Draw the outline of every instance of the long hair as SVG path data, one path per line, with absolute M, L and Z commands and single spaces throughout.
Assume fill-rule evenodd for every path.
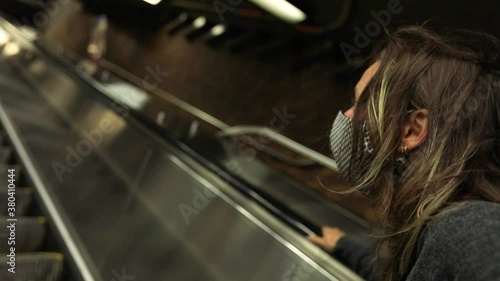
M 377 214 L 386 232 L 379 244 L 388 247 L 390 257 L 383 280 L 400 280 L 410 269 L 418 238 L 426 224 L 437 215 L 440 210 L 452 204 L 457 194 L 468 193 L 492 202 L 500 203 L 500 41 L 493 36 L 483 33 L 460 30 L 441 36 L 420 26 L 404 27 L 388 35 L 372 60 L 381 65 L 360 96 L 354 116 L 353 154 L 358 156 L 364 152 L 357 150 L 363 121 L 367 120 L 375 155 L 365 169 L 351 165 L 349 173 L 359 179 L 352 190 L 371 189 L 374 198 Z M 402 166 L 398 158 L 405 157 L 400 150 L 404 124 L 407 120 L 409 110 L 428 109 L 428 135 L 421 146 L 406 156 L 407 164 Z

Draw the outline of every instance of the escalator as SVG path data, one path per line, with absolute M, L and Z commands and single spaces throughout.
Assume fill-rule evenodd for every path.
M 47 245 L 48 235 L 47 219 L 35 206 L 33 190 L 23 178 L 23 167 L 16 159 L 13 148 L 8 141 L 6 132 L 2 130 L 0 134 L 1 143 L 0 154 L 0 180 L 6 188 L 10 182 L 14 184 L 10 189 L 5 188 L 0 191 L 0 235 L 0 280 L 33 280 L 56 281 L 62 280 L 64 261 L 64 255 L 56 249 Z
M 68 60 L 60 60 L 25 36 L 14 25 L 0 19 L 0 26 L 9 38 L 0 50 L 3 62 L 0 66 L 0 120 L 9 139 L 5 154 L 11 153 L 11 158 L 5 157 L 7 165 L 22 165 L 23 177 L 16 192 L 18 224 L 16 234 L 19 241 L 30 241 L 16 251 L 16 269 L 23 274 L 42 274 L 38 276 L 8 275 L 2 267 L 2 280 L 201 280 L 318 280 L 361 280 L 356 274 L 305 239 L 305 235 L 315 232 L 313 226 L 293 214 L 309 207 L 311 218 L 317 208 L 344 228 L 362 237 L 366 231 L 366 225 L 354 216 L 305 191 L 300 193 L 292 181 L 283 181 L 257 161 L 247 164 L 246 169 L 252 171 L 250 180 L 225 174 L 208 158 L 168 134 L 173 128 L 156 128 L 145 118 L 161 104 L 157 97 L 147 94 L 135 109 L 109 95 L 111 83 L 102 83 Z M 279 204 L 269 201 L 268 194 L 250 187 L 254 183 L 266 181 L 284 185 L 297 199 Z M 225 148 L 217 139 L 208 137 L 200 126 L 192 143 L 203 143 L 205 151 L 212 152 Z M 22 219 L 22 202 L 26 202 L 25 215 L 30 218 Z M 226 154 L 218 160 L 227 161 L 232 155 Z M 110 72 L 101 71 L 99 75 L 110 77 Z M 165 114 L 174 110 L 161 107 Z M 200 120 L 188 122 L 190 128 Z M 123 87 L 127 81 L 119 81 Z M 0 223 L 8 222 L 5 217 Z

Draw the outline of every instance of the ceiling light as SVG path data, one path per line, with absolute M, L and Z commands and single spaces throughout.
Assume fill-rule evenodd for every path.
M 210 34 L 215 37 L 215 36 L 219 36 L 223 34 L 226 30 L 226 27 L 224 25 L 220 24 L 217 25 L 216 25 L 210 30 Z
M 148 3 L 152 5 L 156 5 L 162 1 L 160 0 L 143 0 L 143 1 Z
M 293 24 L 298 23 L 303 21 L 307 18 L 306 14 L 292 4 L 285 0 L 248 0 L 251 2 L 272 14 L 277 17 L 285 21 Z
M 193 22 L 193 26 L 198 29 L 203 27 L 206 23 L 207 21 L 205 17 L 200 17 L 196 18 Z

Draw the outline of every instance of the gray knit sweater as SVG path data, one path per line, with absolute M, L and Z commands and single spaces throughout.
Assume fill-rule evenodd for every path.
M 404 280 L 409 281 L 429 281 L 433 280 L 446 281 L 500 281 L 500 204 L 481 201 L 465 201 L 446 208 L 432 221 L 428 224 L 419 239 L 413 265 Z M 379 269 L 371 263 L 373 255 L 372 249 L 366 248 L 348 236 L 344 236 L 338 243 L 333 255 L 338 259 L 342 261 L 367 280 L 379 280 Z

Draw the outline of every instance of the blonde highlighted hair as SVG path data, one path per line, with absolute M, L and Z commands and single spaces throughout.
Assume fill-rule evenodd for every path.
M 350 166 L 351 177 L 359 179 L 351 190 L 371 189 L 376 203 L 377 215 L 386 231 L 379 244 L 389 247 L 390 260 L 384 275 L 385 280 L 400 280 L 410 269 L 415 249 L 419 236 L 427 223 L 445 207 L 454 203 L 456 196 L 462 193 L 472 194 L 484 200 L 500 203 L 500 42 L 495 37 L 482 33 L 461 30 L 441 36 L 419 26 L 400 28 L 387 36 L 373 60 L 380 62 L 380 67 L 359 97 L 354 118 L 353 155 L 361 155 L 363 151 L 357 151 L 357 142 L 362 134 L 360 128 L 363 121 L 368 120 L 369 133 L 375 150 L 374 160 L 365 168 Z M 407 156 L 407 167 L 398 166 L 396 159 L 402 156 L 400 151 L 402 134 L 408 110 L 428 109 L 428 136 L 421 146 Z

